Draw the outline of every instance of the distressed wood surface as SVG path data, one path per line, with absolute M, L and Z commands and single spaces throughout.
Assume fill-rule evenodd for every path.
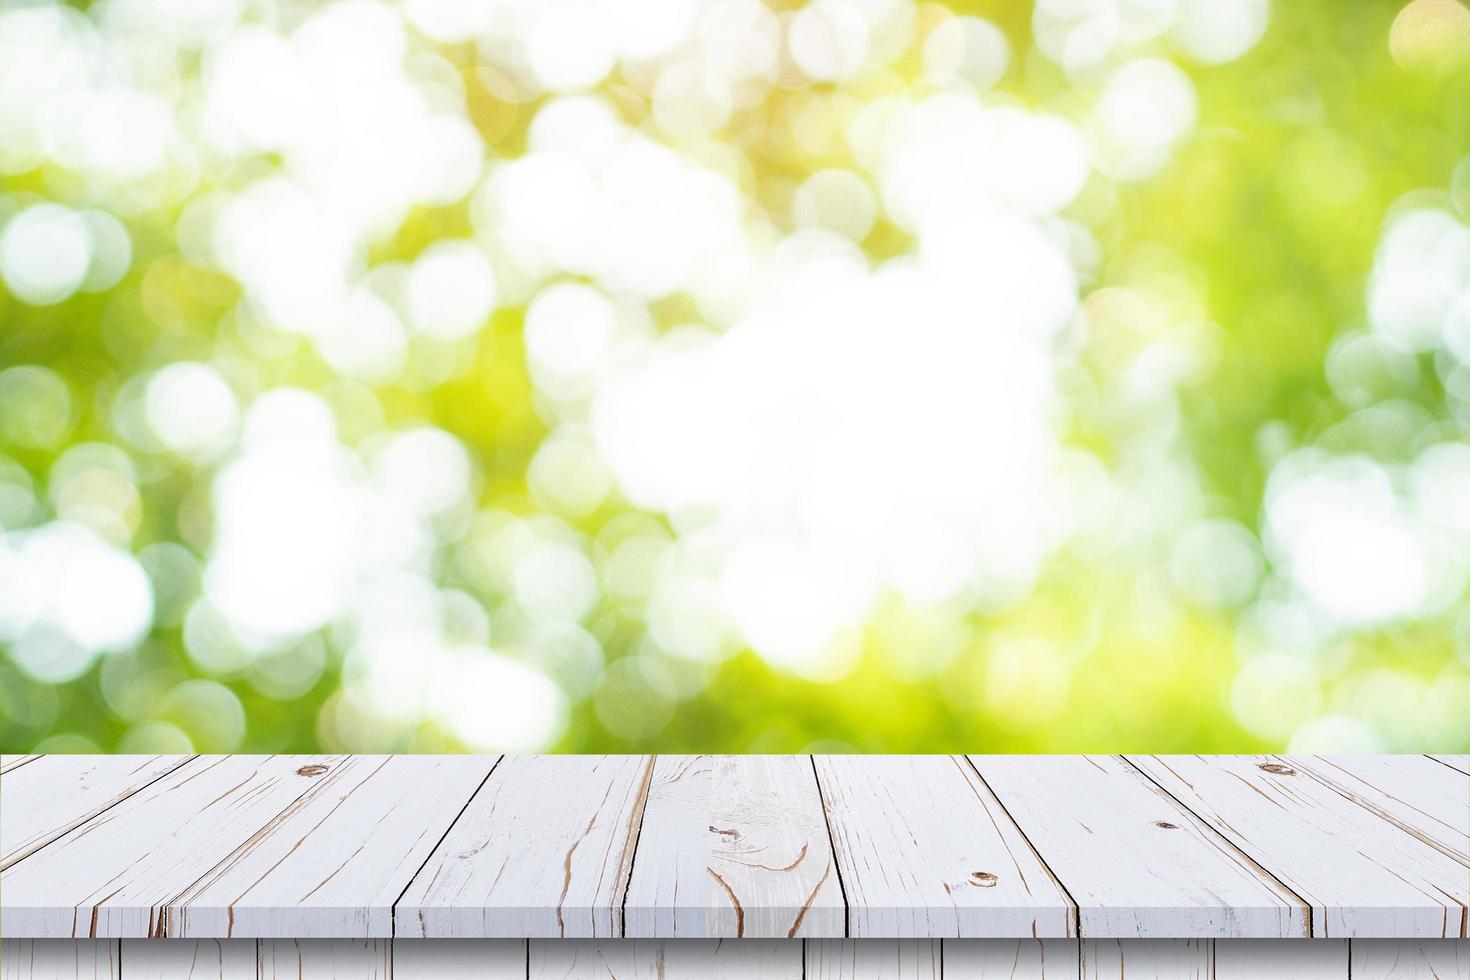
M 802 941 L 776 940 L 652 940 L 630 939 L 611 941 L 583 940 L 531 940 L 529 951 L 529 980 L 802 980 Z
M 1076 909 L 964 757 L 939 756 L 883 757 L 826 756 L 814 758 L 849 911 L 850 937 L 942 938 L 1061 937 L 1075 934 Z
M 1470 868 L 1470 822 L 1467 818 L 1467 803 L 1470 799 L 1470 777 L 1425 756 L 1381 756 L 1313 757 L 1291 760 L 1290 764 L 1317 777 L 1346 796 Z
M 0 755 L 0 774 L 7 772 L 43 757 L 40 755 L 10 755 Z
M 343 760 L 337 757 L 261 756 L 195 757 L 5 871 L 3 882 L 5 901 L 0 904 L 0 929 L 5 935 L 44 938 L 116 937 L 129 938 L 157 936 L 162 931 L 163 907 L 315 785 L 315 778 Z M 42 763 L 35 763 L 5 777 L 20 776 Z
M 116 980 L 121 976 L 118 940 L 87 940 L 83 941 L 7 939 L 0 943 L 0 977 L 4 980 Z
M 984 940 L 320 940 L 8 940 L 0 944 L 0 979 L 93 980 L 245 980 L 258 977 L 300 980 L 527 980 L 605 978 L 663 980 L 799 980 L 913 980 L 1053 980 L 1206 977 L 1234 980 L 1462 980 L 1470 975 L 1470 940 L 1141 940 L 1126 939 Z
M 1308 942 L 1284 943 L 1261 940 L 1214 943 L 1214 977 L 1218 980 L 1342 980 L 1349 975 L 1349 940 L 1318 939 Z
M 1462 937 L 1466 926 L 1466 907 L 1470 900 L 1470 876 L 1463 865 L 1297 767 L 1296 760 L 1267 756 L 1169 756 L 1136 758 L 1132 761 L 1166 790 L 1308 902 L 1313 908 L 1312 934 L 1320 937 L 1401 938 Z
M 1081 943 L 1081 980 L 1209 980 L 1213 975 L 1214 950 L 1210 940 L 1181 939 L 1139 940 L 1097 939 Z
M 4 771 L 3 796 L 6 812 L 0 822 L 0 871 L 11 865 L 189 761 L 190 756 L 78 756 L 19 757 L 30 764 L 15 763 Z
M 1303 937 L 1308 934 L 1308 911 L 1301 901 L 1203 821 L 1186 810 L 1121 758 L 1114 756 L 972 756 L 971 762 L 1080 909 L 1082 936 L 1161 938 Z
M 943 954 L 940 940 L 919 939 L 884 941 L 862 940 L 811 940 L 806 943 L 804 980 L 939 980 L 943 975 Z
M 385 980 L 392 980 L 392 954 L 390 941 L 377 939 L 361 940 L 277 940 L 258 941 L 258 980 Z
M 986 940 L 942 940 L 943 975 L 950 980 L 1076 980 L 1080 973 L 1080 941 L 1075 939 L 1017 940 L 990 939 Z
M 1433 755 L 1428 757 L 1443 764 L 1466 774 L 1470 776 L 1470 755 Z
M 843 937 L 845 908 L 811 760 L 802 756 L 664 756 L 655 763 L 642 823 L 637 854 L 624 906 L 626 936 L 638 938 L 754 938 Z
M 398 902 L 395 915 L 397 936 L 428 938 L 590 938 L 618 936 L 622 931 L 621 906 L 627 887 L 654 760 L 650 757 L 602 756 L 507 757 L 471 801 Z
M 399 939 L 392 942 L 392 964 L 394 980 L 525 980 L 528 966 L 528 950 L 526 940 L 485 940 L 447 939 L 429 940 Z
M 350 758 L 318 777 L 311 789 L 169 903 L 165 912 L 167 936 L 244 936 L 282 938 L 385 938 L 393 936 L 392 906 L 491 771 L 498 758 L 469 756 L 362 756 Z
M 1350 943 L 1350 977 L 1354 980 L 1462 980 L 1470 977 L 1470 942 L 1450 940 L 1396 941 L 1391 940 L 1355 941 Z
M 1338 939 L 1463 937 L 1470 890 L 1470 774 L 1432 757 L 507 757 L 9 757 L 0 782 L 0 853 L 16 855 L 0 873 L 0 931 L 9 938 L 480 939 L 573 938 L 1048 938 L 1273 938 L 1307 933 Z
M 258 969 L 258 942 L 252 939 L 205 939 L 201 940 L 121 940 L 121 950 L 125 976 L 130 980 L 256 980 Z

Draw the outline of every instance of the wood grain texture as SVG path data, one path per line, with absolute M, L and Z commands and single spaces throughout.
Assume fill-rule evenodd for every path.
M 1075 908 L 964 757 L 938 756 L 818 756 L 815 762 L 849 910 L 849 933 L 852 937 L 915 938 L 1052 938 L 1075 935 Z
M 655 762 L 632 875 L 624 904 L 625 936 L 663 938 L 753 938 L 842 937 L 845 925 L 845 910 L 821 802 L 810 760 L 804 756 L 663 756 Z
M 83 941 L 53 940 L 6 939 L 0 945 L 0 977 L 4 980 L 116 980 L 121 976 L 118 940 L 87 940 Z
M 203 940 L 122 940 L 123 980 L 256 980 L 258 967 L 257 941 L 253 939 Z
M 1279 760 L 1321 779 L 1342 794 L 1470 868 L 1470 777 L 1427 757 L 1378 755 L 1374 756 L 1312 757 Z
M 971 756 L 973 765 L 1079 908 L 1082 936 L 1161 938 L 1192 937 L 1301 937 L 1308 934 L 1307 907 L 1207 824 L 1193 815 L 1118 756 Z
M 1470 980 L 1470 942 L 1451 940 L 1354 940 L 1350 942 L 1351 980 Z
M 529 952 L 529 980 L 802 980 L 802 942 L 787 940 L 658 940 L 631 939 L 612 941 L 562 940 L 531 940 Z
M 652 757 L 608 756 L 525 756 L 504 758 L 396 904 L 396 935 L 423 938 L 589 938 L 618 936 L 622 930 L 621 905 L 633 866 L 633 854 L 653 766 Z
M 1433 755 L 1429 757 L 1442 764 L 1458 770 L 1470 776 L 1470 755 Z
M 342 761 L 336 757 L 262 756 L 218 756 L 193 759 L 108 809 L 6 871 L 4 879 L 5 902 L 0 907 L 0 928 L 4 934 L 46 938 L 116 937 L 131 938 L 158 936 L 163 931 L 163 907 L 311 788 L 317 778 Z
M 55 755 L 42 757 L 22 757 L 30 763 L 14 765 L 0 777 L 0 796 L 5 804 L 0 813 L 0 869 L 5 869 L 103 811 L 189 761 L 190 756 L 104 756 Z
M 1021 940 L 989 939 L 985 940 L 943 940 L 943 976 L 948 980 L 1076 980 L 1080 971 L 1080 941 L 1073 939 Z
M 393 980 L 525 980 L 527 974 L 528 954 L 526 940 L 475 940 L 459 939 L 413 940 L 399 939 L 392 942 Z
M 393 935 L 392 906 L 490 772 L 498 757 L 454 756 L 359 756 L 348 759 L 316 779 L 309 790 L 170 903 L 166 910 L 166 935 L 183 937 L 386 938 Z
M 259 940 L 258 949 L 258 980 L 391 980 L 392 970 L 390 940 L 282 940 Z
M 875 940 L 808 940 L 805 952 L 805 980 L 940 980 L 943 973 L 941 941 L 925 939 Z
M 1216 942 L 1214 948 L 1214 967 L 1216 980 L 1346 980 L 1349 976 L 1349 940 L 1318 939 L 1306 942 L 1275 942 L 1264 940 L 1250 940 L 1235 942 Z
M 889 980 L 893 977 L 956 980 L 1029 980 L 1208 977 L 1224 980 L 1460 980 L 1470 977 L 1470 940 L 942 940 L 776 940 L 712 941 L 690 940 L 395 940 L 168 940 L 113 940 L 8 940 L 0 945 L 0 980 L 116 980 L 245 980 L 258 977 L 299 980 L 355 980 L 391 977 L 395 980 L 494 980 L 603 978 L 793 980 L 804 975 L 812 980 Z
M 7 772 L 43 757 L 40 755 L 15 755 L 7 754 L 5 755 L 0 755 L 0 774 Z
M 1214 951 L 1211 940 L 1187 939 L 1092 939 L 1081 942 L 1081 980 L 1209 980 L 1213 974 L 1212 963 Z
M 1463 936 L 1470 881 L 1464 866 L 1297 768 L 1293 761 L 1266 756 L 1172 756 L 1135 758 L 1133 763 L 1313 906 L 1313 934 L 1324 938 L 1431 938 Z

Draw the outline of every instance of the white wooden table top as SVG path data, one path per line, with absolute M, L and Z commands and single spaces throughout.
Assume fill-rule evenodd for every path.
M 9 938 L 974 938 L 1463 938 L 1470 904 L 1470 758 L 1459 756 L 1286 757 L 1264 756 L 199 756 L 0 756 L 0 933 Z

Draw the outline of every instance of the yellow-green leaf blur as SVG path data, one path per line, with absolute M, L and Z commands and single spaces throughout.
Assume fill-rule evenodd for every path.
M 0 747 L 9 752 L 548 751 L 1466 751 L 1470 738 L 1470 10 L 1458 0 L 1341 4 L 1320 0 L 977 0 L 973 2 L 688 0 L 109 0 L 73 5 L 0 2 Z

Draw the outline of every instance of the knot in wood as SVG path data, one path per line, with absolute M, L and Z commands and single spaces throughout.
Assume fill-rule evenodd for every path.
M 298 775 L 309 777 L 317 776 L 326 773 L 330 767 L 318 764 L 313 764 L 300 767 L 296 771 Z
M 1262 763 L 1257 766 L 1262 770 L 1272 774 L 1288 776 L 1295 775 L 1296 771 L 1292 768 L 1288 766 L 1275 763 Z
M 1178 829 L 1178 825 L 1167 821 L 1159 820 L 1153 824 L 1158 828 L 1167 830 Z
M 995 887 L 999 878 L 993 873 L 982 871 L 975 871 L 971 873 L 971 883 L 980 887 Z

